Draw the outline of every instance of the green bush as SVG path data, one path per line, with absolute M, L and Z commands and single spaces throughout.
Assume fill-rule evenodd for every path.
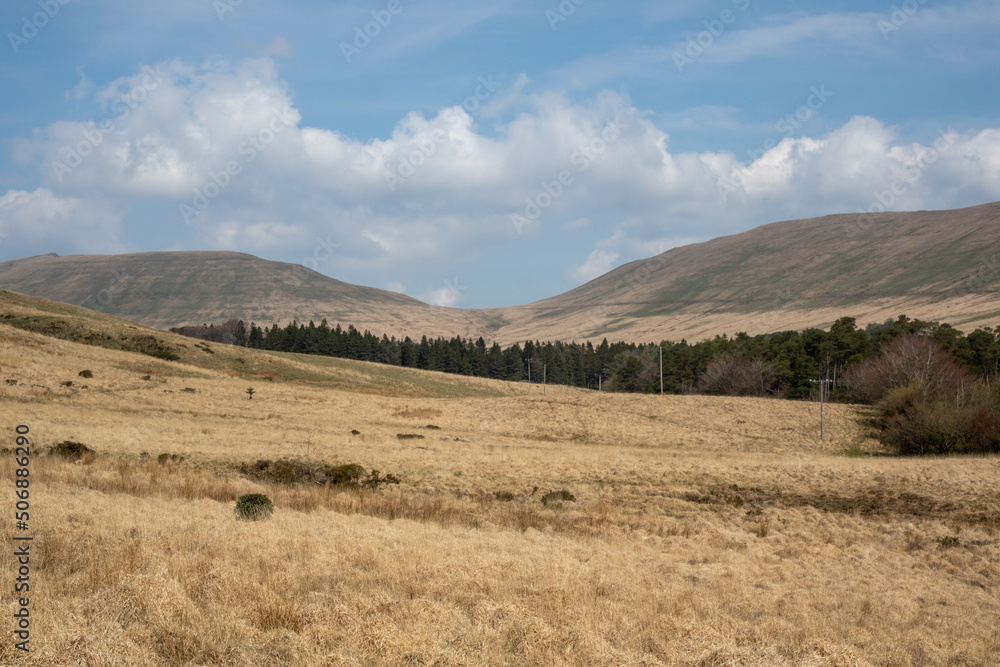
M 273 513 L 273 505 L 270 499 L 264 494 L 243 494 L 236 502 L 235 511 L 237 519 L 254 521 L 266 519 Z

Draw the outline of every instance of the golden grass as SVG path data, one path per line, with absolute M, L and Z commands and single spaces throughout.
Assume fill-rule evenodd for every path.
M 32 654 L 17 655 L 9 638 L 0 644 L 0 664 L 63 665 L 431 665 L 992 665 L 1000 651 L 997 590 L 1000 458 L 908 459 L 843 455 L 846 449 L 877 451 L 875 443 L 864 439 L 852 406 L 827 406 L 827 442 L 817 440 L 818 405 L 774 400 L 612 395 L 550 388 L 548 393 L 499 383 L 488 397 L 411 398 L 412 384 L 392 389 L 391 369 L 364 394 L 277 377 L 246 400 L 246 380 L 218 370 L 165 362 L 58 341 L 0 326 L 0 381 L 0 398 L 8 426 L 28 422 L 37 448 L 68 440 L 83 442 L 99 452 L 89 465 L 36 454 L 33 464 Z M 353 463 L 400 475 L 403 484 L 374 491 L 256 483 L 238 475 L 236 464 L 261 458 Z M 235 498 L 251 491 L 269 494 L 277 509 L 267 522 L 236 521 Z M 309 372 L 365 375 L 372 366 L 347 363 Z M 0 512 L 0 539 L 11 545 L 13 511 Z M 540 503 L 541 494 L 564 488 L 577 502 Z M 12 549 L 0 550 L 0 575 L 13 582 Z M 13 480 L 11 456 L 0 457 L 0 480 Z M 2 599 L 8 619 L 15 605 L 10 591 Z M 156 463 L 165 451 L 186 459 Z M 425 439 L 398 440 L 400 433 L 421 433 Z M 91 379 L 76 378 L 83 367 L 94 371 Z

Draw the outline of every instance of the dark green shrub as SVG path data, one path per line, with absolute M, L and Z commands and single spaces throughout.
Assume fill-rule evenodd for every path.
M 88 379 L 93 377 L 93 375 L 92 371 L 88 370 L 83 370 L 78 373 L 79 378 L 80 377 L 86 378 Z
M 398 433 L 397 438 L 402 440 L 405 439 L 423 439 L 426 437 L 420 434 Z
M 180 463 L 184 460 L 183 456 L 164 452 L 157 456 L 157 462 L 162 465 L 168 462 Z
M 238 466 L 241 473 L 255 480 L 284 484 L 290 484 L 310 482 L 322 485 L 338 486 L 352 488 L 375 488 L 384 484 L 399 484 L 401 479 L 391 473 L 382 478 L 376 469 L 369 472 L 360 464 L 346 464 L 335 466 L 321 463 L 309 464 L 298 461 L 282 460 L 259 460 L 251 464 L 245 463 Z
M 132 338 L 122 337 L 121 349 L 128 351 L 133 351 L 165 360 L 171 361 L 175 361 L 180 358 L 165 342 L 150 335 L 141 335 Z
M 326 482 L 328 482 L 332 485 L 356 485 L 365 473 L 365 469 L 361 466 L 357 464 L 346 464 L 338 466 L 325 466 L 322 472 Z
M 242 496 L 236 501 L 235 512 L 237 519 L 254 521 L 269 518 L 273 511 L 273 505 L 270 499 L 264 494 L 246 494 Z
M 75 461 L 79 460 L 88 454 L 95 454 L 94 450 L 84 444 L 70 441 L 64 441 L 64 442 L 51 446 L 49 452 L 50 455 L 57 455 L 70 460 Z
M 507 491 L 498 491 L 494 493 L 496 500 L 503 502 L 508 502 L 513 501 L 516 497 L 514 493 Z
M 366 479 L 362 481 L 361 485 L 366 488 L 376 489 L 383 484 L 399 484 L 401 480 L 396 476 L 391 473 L 381 478 L 378 470 L 372 470 Z
M 542 504 L 547 506 L 551 502 L 564 501 L 575 502 L 576 500 L 575 496 L 567 490 L 563 489 L 558 491 L 552 491 L 543 495 L 541 499 Z

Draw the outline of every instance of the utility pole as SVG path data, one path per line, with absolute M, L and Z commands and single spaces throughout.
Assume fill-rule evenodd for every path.
M 824 392 L 825 385 L 831 383 L 832 379 L 826 378 L 828 379 L 810 380 L 810 382 L 820 384 L 820 398 L 821 406 L 820 417 L 821 415 L 820 429 L 821 441 L 824 441 L 824 400 L 825 390 Z
M 599 373 L 599 392 L 603 391 L 602 390 L 601 387 L 601 383 L 602 377 Z
M 545 395 L 546 391 L 547 366 L 547 363 L 543 363 L 543 395 Z
M 530 385 L 531 381 L 531 377 L 530 374 L 531 368 L 531 364 L 534 358 L 530 358 L 526 360 L 528 368 L 528 382 Z
M 662 344 L 659 348 L 659 364 L 660 386 L 660 391 L 661 397 L 663 394 L 663 373 Z

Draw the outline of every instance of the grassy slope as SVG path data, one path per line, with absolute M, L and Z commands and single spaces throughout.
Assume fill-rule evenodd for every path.
M 155 371 L 165 376 L 224 376 L 243 383 L 294 381 L 364 393 L 431 396 L 504 395 L 517 391 L 508 385 L 438 373 L 388 367 L 378 364 L 289 353 L 274 353 L 203 342 L 136 324 L 88 309 L 0 290 L 0 322 L 23 329 L 97 347 L 134 352 L 145 347 L 150 337 L 157 342 L 153 347 L 177 356 L 177 361 L 173 362 L 143 354 L 130 354 L 127 366 L 142 375 Z
M 816 439 L 817 411 L 814 404 L 762 399 L 635 396 L 530 388 L 354 363 L 328 364 L 213 346 L 215 354 L 184 347 L 177 362 L 49 337 L 0 324 L 0 402 L 9 424 L 28 423 L 35 445 L 32 473 L 32 655 L 16 656 L 10 641 L 0 642 L 0 663 L 41 665 L 312 664 L 590 665 L 617 664 L 904 665 L 991 664 L 1000 649 L 995 625 L 1000 556 L 998 458 L 918 460 L 842 456 L 846 447 L 866 448 L 853 406 L 827 406 L 827 442 Z M 403 484 L 376 493 L 259 484 L 234 473 L 237 462 L 283 457 L 362 465 L 402 476 Z M 57 317 L 119 338 L 131 325 L 63 306 L 1 294 L 6 313 Z M 234 521 L 233 501 L 246 492 L 267 492 L 277 507 L 265 524 Z M 82 466 L 37 454 L 47 446 L 70 438 L 97 449 L 96 461 Z M 542 505 L 543 492 L 568 489 L 577 501 Z M 0 574 L 12 582 L 16 563 L 8 549 L 0 553 Z M 0 479 L 14 479 L 12 457 L 0 457 Z M 187 456 L 183 463 L 156 464 L 160 452 Z M 251 376 L 234 367 L 236 354 L 247 355 Z M 7 513 L 0 535 L 10 545 L 14 530 Z M 251 402 L 243 392 L 249 379 L 259 390 Z M 8 595 L 0 606 L 6 615 L 15 609 Z M 398 440 L 397 433 L 421 434 L 424 439 Z

